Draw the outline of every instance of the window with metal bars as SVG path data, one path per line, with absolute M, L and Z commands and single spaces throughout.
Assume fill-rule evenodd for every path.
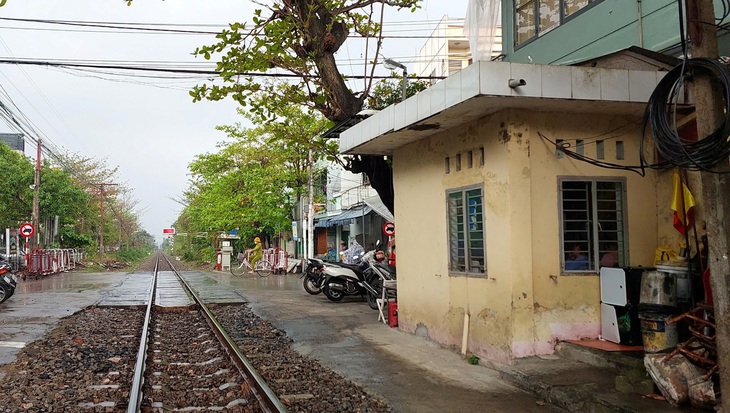
M 482 188 L 472 187 L 447 191 L 448 226 L 449 230 L 449 268 L 452 273 L 461 273 L 468 276 L 483 276 L 486 272 L 486 236 L 484 220 Z
M 596 273 L 601 266 L 623 267 L 628 260 L 625 187 L 625 179 L 609 179 L 559 178 L 561 238 L 561 267 L 563 273 Z

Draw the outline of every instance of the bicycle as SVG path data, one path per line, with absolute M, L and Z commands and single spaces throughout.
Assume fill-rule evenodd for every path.
M 230 271 L 233 275 L 238 276 L 242 275 L 248 271 L 252 270 L 262 277 L 267 277 L 271 274 L 273 266 L 269 261 L 262 257 L 256 264 L 256 268 L 252 268 L 250 264 L 249 257 L 250 253 L 245 254 L 241 253 L 236 259 L 239 263 L 237 266 L 234 262 L 230 267 Z

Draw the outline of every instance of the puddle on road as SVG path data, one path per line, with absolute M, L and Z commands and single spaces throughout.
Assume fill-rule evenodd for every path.
M 255 274 L 248 274 L 240 276 L 234 276 L 230 273 L 216 272 L 212 272 L 205 275 L 223 284 L 227 284 L 243 290 L 270 290 L 274 289 L 290 291 L 298 291 L 303 290 L 302 281 L 299 277 L 299 274 L 292 274 L 282 275 L 272 274 L 267 277 L 261 277 Z

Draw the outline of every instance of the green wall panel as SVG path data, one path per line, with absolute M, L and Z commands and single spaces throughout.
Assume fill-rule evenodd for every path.
M 643 47 L 650 50 L 662 52 L 679 44 L 679 29 L 678 6 L 676 0 L 606 0 L 589 7 L 554 29 L 515 48 L 514 41 L 514 0 L 503 0 L 503 47 L 506 54 L 505 60 L 514 62 L 544 64 L 569 64 L 601 56 L 633 46 L 640 46 L 638 4 L 642 6 Z M 721 54 L 727 54 L 730 50 L 730 37 L 720 31 Z M 717 14 L 722 12 L 719 0 L 715 0 Z

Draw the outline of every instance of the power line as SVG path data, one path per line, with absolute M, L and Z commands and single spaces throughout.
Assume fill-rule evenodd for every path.
M 0 27 L 4 29 L 82 33 L 104 33 L 121 34 L 125 33 L 138 34 L 172 34 L 195 35 L 218 35 L 221 31 L 208 31 L 176 29 L 152 27 L 141 27 L 145 26 L 185 27 L 185 24 L 170 24 L 166 25 L 151 23 L 131 23 L 109 22 L 74 21 L 36 19 L 28 19 L 0 17 L 0 21 L 5 21 L 27 23 L 33 23 L 102 29 L 104 30 L 84 30 L 52 29 L 36 27 L 10 27 L 6 26 Z M 366 36 L 356 33 L 350 33 L 347 38 L 370 38 L 397 39 L 422 39 L 435 38 L 454 39 L 465 38 L 461 35 L 454 36 L 412 35 L 395 35 L 389 34 Z M 384 27 L 382 32 L 387 33 L 433 31 L 439 28 L 411 29 L 388 30 Z M 248 31 L 243 34 L 258 36 L 254 31 Z M 221 25 L 221 29 L 229 26 Z
M 45 60 L 15 59 L 1 58 L 0 64 L 9 64 L 72 68 L 126 70 L 136 72 L 148 72 L 203 75 L 220 75 L 221 71 L 213 70 L 188 69 L 157 67 L 146 67 L 129 65 L 113 64 L 76 63 Z M 287 73 L 245 72 L 236 73 L 237 76 L 254 77 L 285 78 L 319 78 L 319 75 L 309 75 L 305 76 L 297 74 Z M 415 76 L 408 78 L 421 80 L 442 79 L 446 77 L 440 76 Z M 395 76 L 382 76 L 377 75 L 366 78 L 380 79 L 388 79 L 399 78 Z M 363 79 L 367 76 L 359 75 L 348 75 L 347 79 Z
M 69 126 L 54 106 L 50 102 L 45 94 L 37 85 L 26 71 L 22 67 L 18 67 L 21 72 L 36 91 L 56 115 L 66 129 L 75 140 L 80 143 L 71 130 Z M 50 126 L 55 130 L 53 126 L 33 104 L 13 82 L 6 76 L 5 76 L 8 81 L 23 97 Z M 11 56 L 13 56 L 13 52 L 3 39 L 0 36 L 0 42 Z M 22 115 L 25 116 L 17 105 L 12 100 L 7 92 L 6 93 L 11 102 Z M 26 116 L 26 120 L 30 121 Z

